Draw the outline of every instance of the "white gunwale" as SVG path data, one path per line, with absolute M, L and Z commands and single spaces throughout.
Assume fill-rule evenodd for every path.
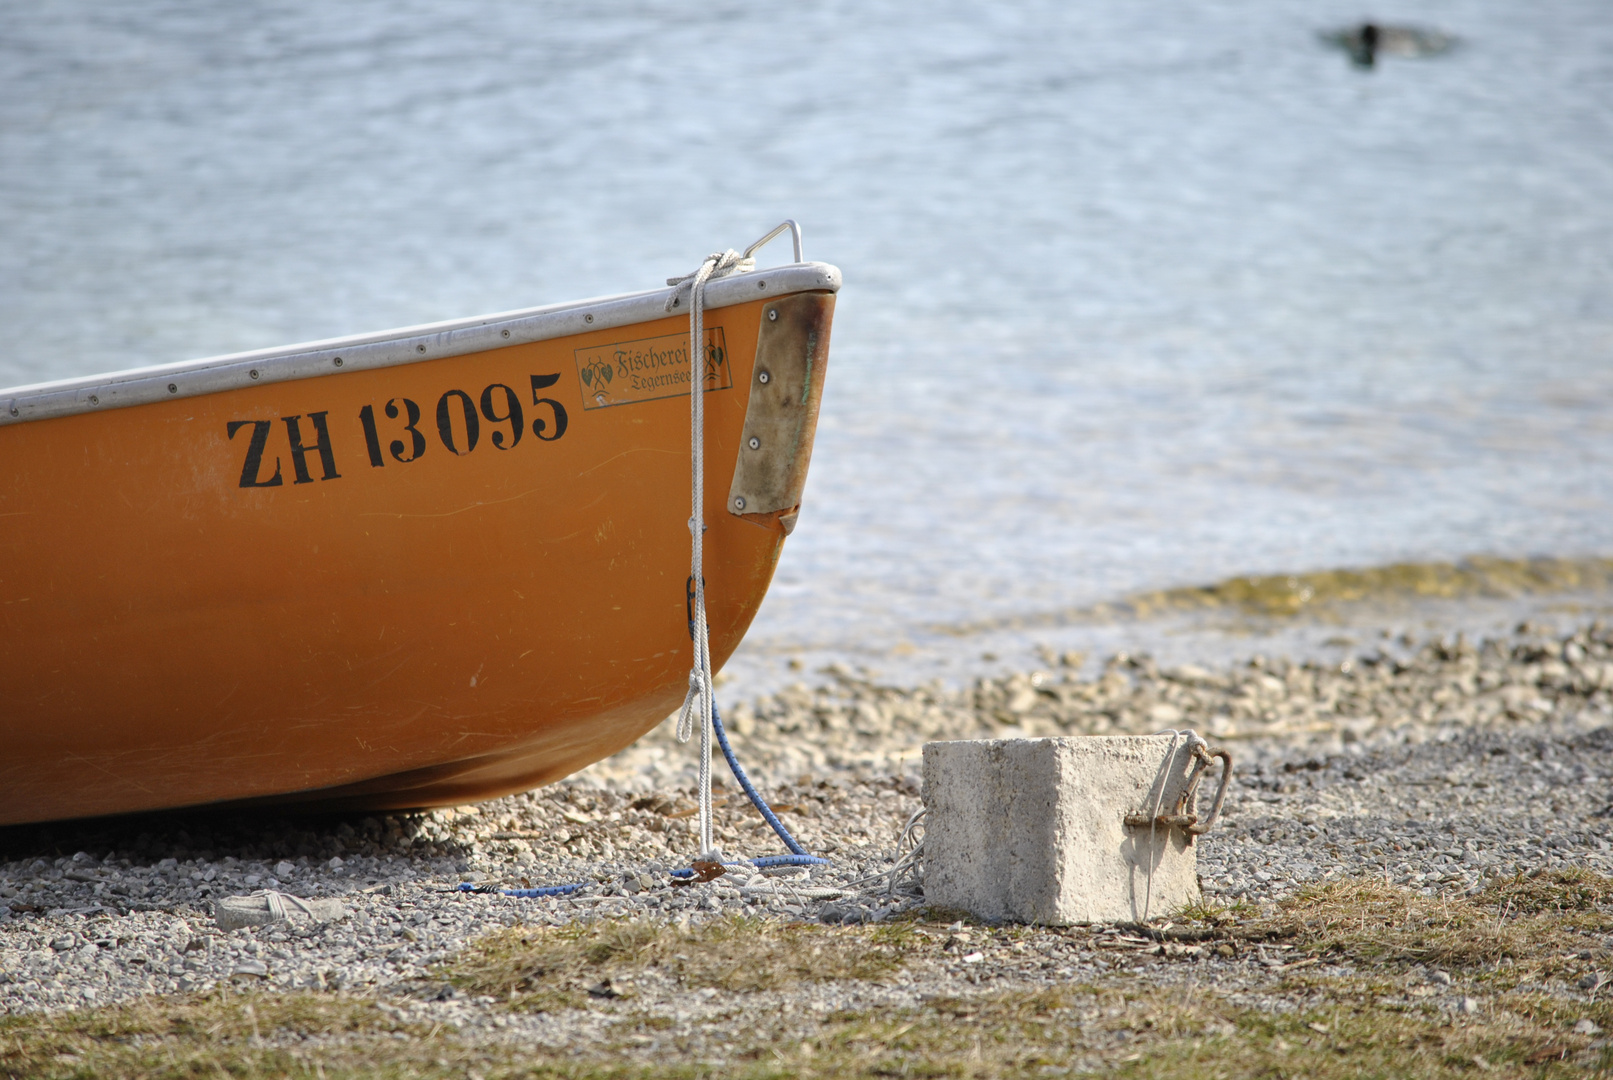
M 426 362 L 581 333 L 632 325 L 667 317 L 666 304 L 676 290 L 664 289 L 616 295 L 234 354 L 29 385 L 0 390 L 0 426 L 203 395 L 255 386 Z M 839 291 L 841 272 L 829 264 L 806 262 L 732 275 L 708 283 L 704 305 L 712 310 L 764 298 L 814 290 Z

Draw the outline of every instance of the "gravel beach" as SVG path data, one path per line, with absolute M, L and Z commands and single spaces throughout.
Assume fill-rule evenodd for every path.
M 1219 826 L 1198 842 L 1206 909 L 1258 912 L 1328 883 L 1369 883 L 1444 902 L 1479 897 L 1499 882 L 1538 872 L 1613 873 L 1613 629 L 1592 623 L 1555 636 L 1526 625 L 1508 640 L 1401 642 L 1400 656 L 1370 651 L 1329 666 L 1257 657 L 1231 668 L 1158 668 L 1146 655 L 1112 657 L 1094 679 L 1079 676 L 1080 658 L 960 689 L 886 687 L 839 670 L 816 690 L 803 685 L 730 709 L 730 727 L 741 759 L 803 844 L 833 860 L 828 867 L 729 873 L 710 882 L 676 887 L 668 875 L 694 852 L 693 747 L 676 744 L 665 724 L 632 748 L 559 785 L 482 805 L 410 815 L 285 818 L 258 811 L 209 812 L 11 828 L 0 835 L 0 1008 L 19 1016 L 237 989 L 359 996 L 401 1023 L 450 1029 L 463 1039 L 578 1053 L 607 1045 L 625 1061 L 676 1044 L 686 1060 L 715 1061 L 756 1034 L 759 1016 L 782 1031 L 845 1009 L 906 1008 L 938 999 L 1130 978 L 1160 989 L 1190 983 L 1279 1012 L 1299 999 L 1284 988 L 1285 946 L 1178 942 L 1113 929 L 1035 930 L 938 923 L 913 887 L 890 889 L 888 872 L 902 825 L 920 808 L 919 747 L 933 739 L 1153 732 L 1191 727 L 1237 754 L 1236 780 Z M 860 942 L 884 926 L 916 926 L 921 945 L 890 978 L 809 980 L 774 989 L 691 988 L 666 967 L 640 973 L 628 993 L 594 987 L 573 1007 L 521 1012 L 455 974 L 489 933 L 647 923 L 688 935 L 740 914 L 780 927 L 833 925 Z M 1535 988 L 1584 1012 L 1613 977 L 1613 937 L 1591 935 Z M 718 839 L 728 855 L 753 857 L 783 850 L 731 782 L 718 785 Z M 267 890 L 332 903 L 256 927 L 220 928 L 220 901 Z M 1482 994 L 1446 973 L 1402 965 L 1401 986 L 1449 1010 L 1486 1008 Z M 583 882 L 570 896 L 526 900 L 457 890 L 464 883 L 517 888 Z M 1572 1051 L 1606 1048 L 1599 1023 L 1586 1019 Z M 625 1017 L 661 1017 L 636 1040 L 620 1035 Z

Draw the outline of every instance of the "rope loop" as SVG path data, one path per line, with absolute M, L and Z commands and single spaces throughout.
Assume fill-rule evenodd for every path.
M 705 715 L 705 710 L 703 698 L 705 688 L 698 671 L 691 671 L 689 677 L 689 688 L 679 714 L 676 732 L 677 740 L 681 743 L 687 743 L 693 735 L 695 719 L 697 714 Z
M 751 272 L 755 267 L 755 259 L 746 257 L 731 249 L 721 252 L 715 252 L 707 256 L 698 269 L 688 274 L 666 279 L 667 285 L 675 287 L 676 291 L 666 300 L 665 309 L 668 313 L 681 306 L 684 300 L 691 297 L 696 289 L 710 279 L 724 277 L 734 273 Z

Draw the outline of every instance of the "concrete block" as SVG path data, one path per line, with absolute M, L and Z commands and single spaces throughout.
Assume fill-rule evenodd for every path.
M 1193 837 L 1179 827 L 1140 825 L 1126 825 L 1127 816 L 1148 818 L 1158 797 L 1160 813 L 1170 813 L 1189 781 L 1195 763 L 1189 739 L 1167 735 L 989 740 L 928 743 L 923 749 L 925 819 L 924 888 L 928 903 L 968 911 L 979 918 L 1051 925 L 1142 920 L 1200 899 Z

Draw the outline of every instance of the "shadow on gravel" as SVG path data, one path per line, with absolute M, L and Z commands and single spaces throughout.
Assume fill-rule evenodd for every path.
M 211 863 L 231 858 L 243 863 L 306 859 L 314 863 L 357 856 L 438 859 L 467 858 L 471 848 L 440 827 L 426 814 L 293 814 L 249 808 L 203 809 L 0 827 L 0 862 L 24 862 L 36 859 L 55 860 L 85 854 L 102 863 L 125 859 L 133 866 L 151 866 L 168 859 Z

